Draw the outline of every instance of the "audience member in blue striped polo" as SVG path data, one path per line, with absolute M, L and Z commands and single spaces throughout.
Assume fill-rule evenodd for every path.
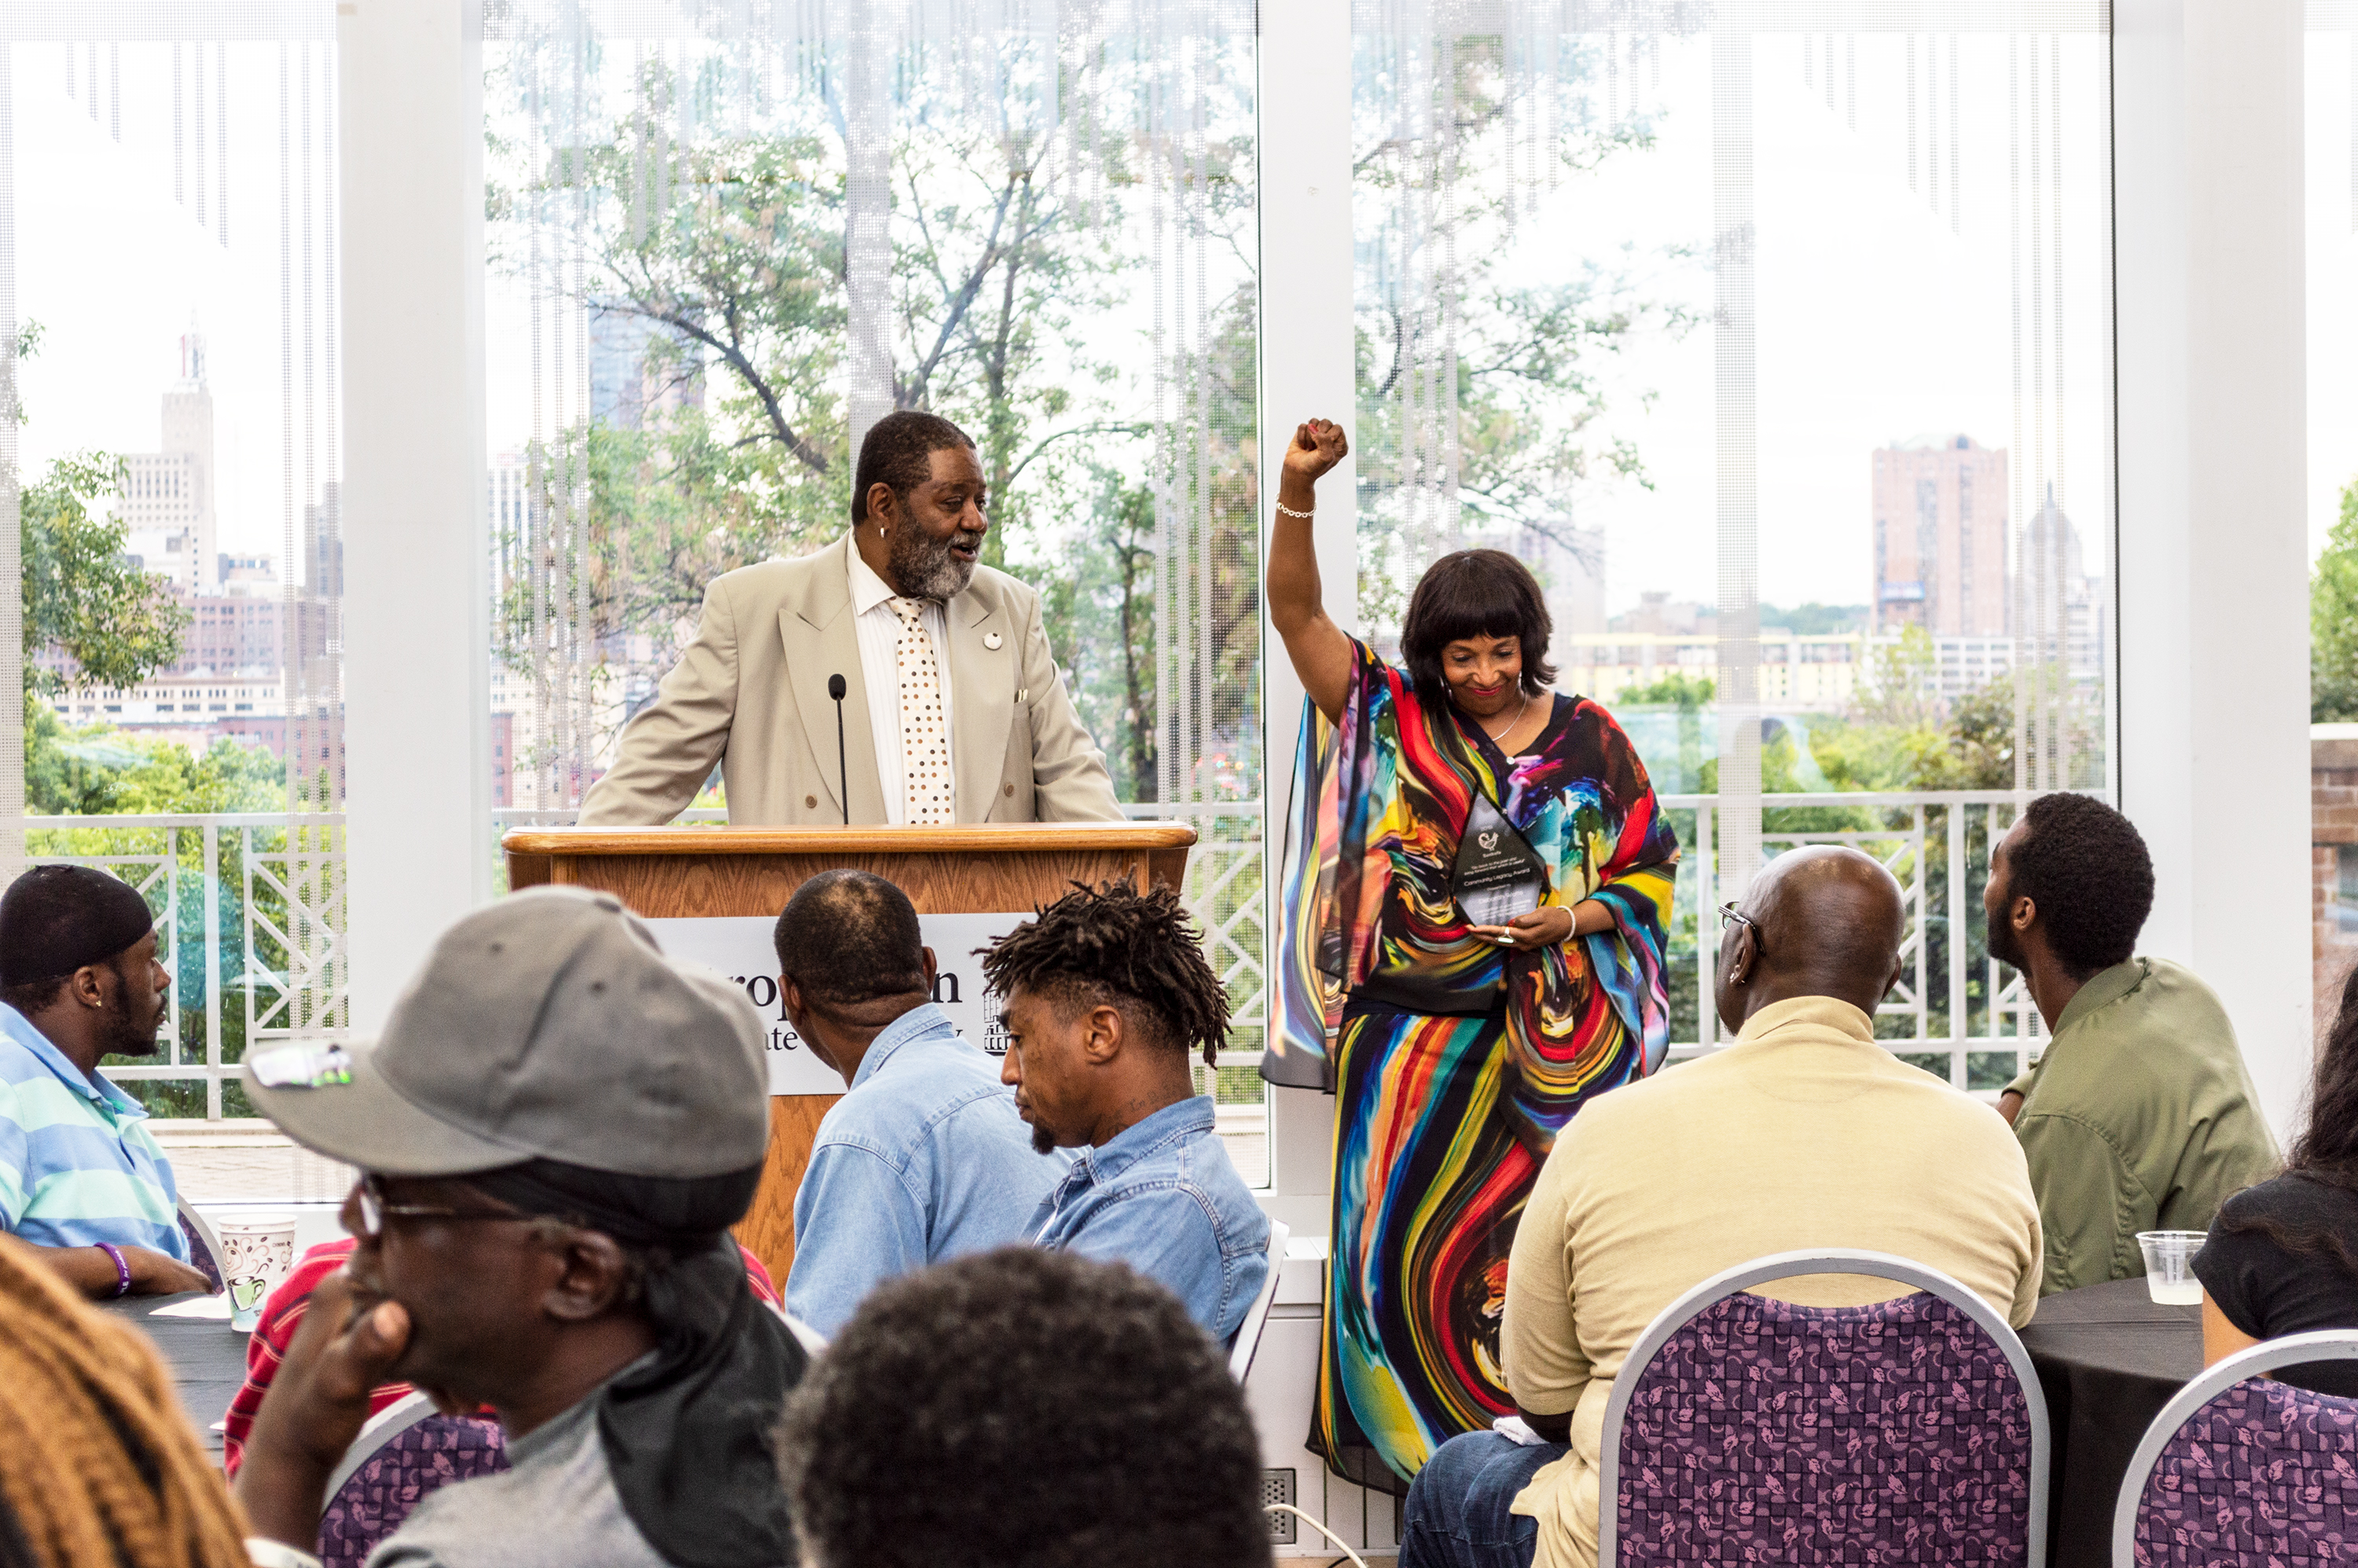
M 140 894 L 116 877 L 85 867 L 38 865 L 27 870 L 0 898 L 0 1229 L 41 1249 L 41 1259 L 91 1297 L 207 1289 L 178 1224 L 176 1186 L 168 1163 L 145 1124 L 146 1110 L 96 1071 L 103 1055 L 153 1055 L 168 1000 L 169 974 L 158 961 L 152 915 Z

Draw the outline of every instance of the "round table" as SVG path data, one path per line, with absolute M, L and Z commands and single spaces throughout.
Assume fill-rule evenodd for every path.
M 244 1378 L 247 1336 L 232 1328 L 225 1319 L 154 1316 L 157 1309 L 203 1298 L 200 1292 L 169 1295 L 124 1297 L 92 1303 L 132 1323 L 148 1336 L 170 1371 L 179 1400 L 209 1453 L 218 1456 L 223 1450 L 223 1434 L 218 1428 Z
M 2164 1404 L 2202 1368 L 2201 1307 L 2157 1305 L 2141 1276 L 2047 1295 L 2020 1336 L 2040 1380 L 2048 1405 L 2051 1446 L 2049 1560 L 2053 1568 L 2106 1568 L 2111 1561 L 2111 1530 L 2117 1497 L 2136 1447 Z

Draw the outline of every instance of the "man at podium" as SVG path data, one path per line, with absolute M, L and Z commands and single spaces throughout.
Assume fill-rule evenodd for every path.
M 856 469 L 851 528 L 843 541 L 795 560 L 773 560 L 722 575 L 709 585 L 697 633 L 648 705 L 624 727 L 615 764 L 588 793 L 581 826 L 650 826 L 666 823 L 689 804 L 719 762 L 732 826 L 1118 820 L 1120 816 L 1102 756 L 1080 721 L 1049 649 L 1036 592 L 978 559 L 987 528 L 985 479 L 973 443 L 957 426 L 935 415 L 905 410 L 890 414 L 867 433 Z

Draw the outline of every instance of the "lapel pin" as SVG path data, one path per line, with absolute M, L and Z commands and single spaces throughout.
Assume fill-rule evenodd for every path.
M 1001 635 L 996 632 L 991 632 L 985 634 L 983 639 L 984 646 L 988 649 L 995 651 L 1001 647 L 1002 640 Z

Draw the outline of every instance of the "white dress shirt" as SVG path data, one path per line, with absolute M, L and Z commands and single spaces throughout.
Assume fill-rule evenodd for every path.
M 896 594 L 853 547 L 848 551 L 849 587 L 879 775 L 888 824 L 903 826 L 908 820 L 899 693 L 900 680 L 896 647 L 902 623 L 888 603 Z M 924 600 L 919 617 L 933 643 L 945 714 L 954 712 L 944 605 L 937 600 Z

